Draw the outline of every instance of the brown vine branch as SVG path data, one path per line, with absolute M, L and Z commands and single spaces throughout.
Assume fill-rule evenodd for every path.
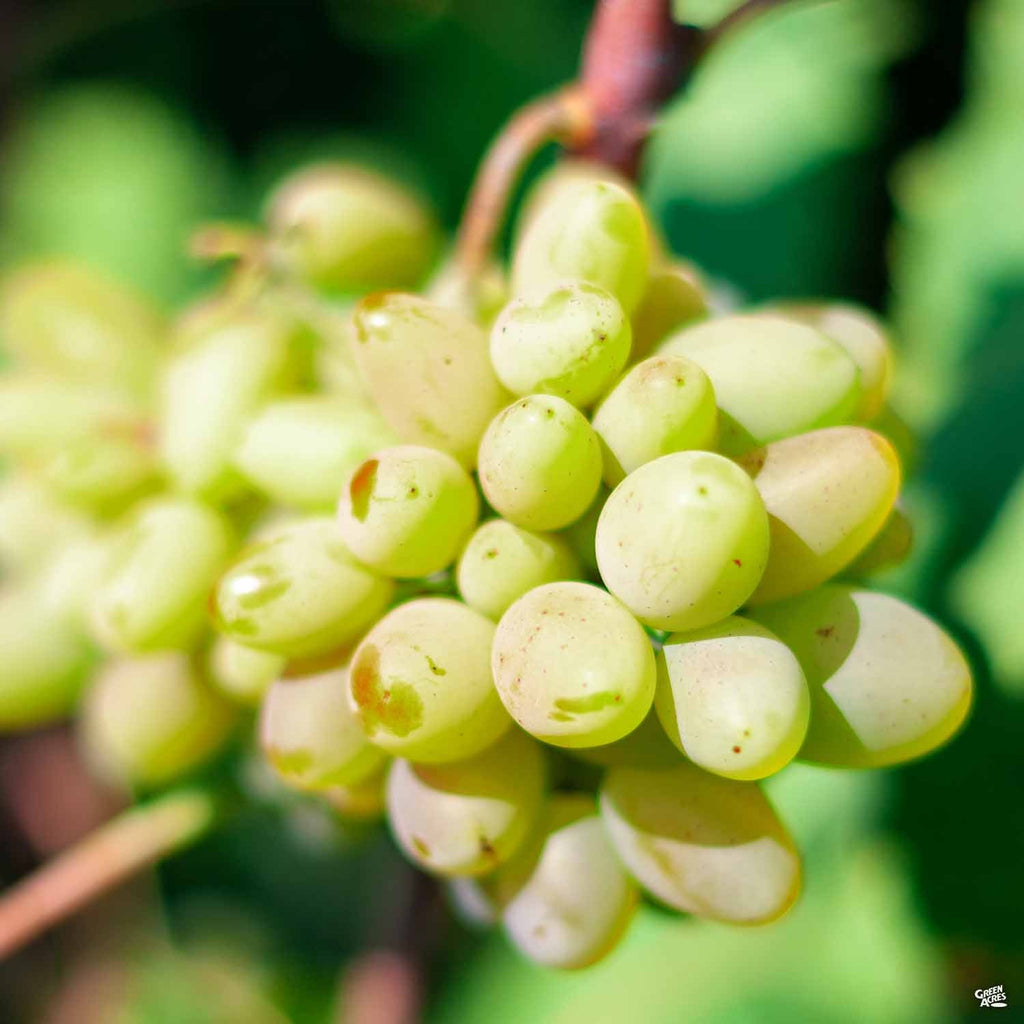
M 215 799 L 209 794 L 198 789 L 172 793 L 150 803 L 124 812 L 11 888 L 0 897 L 0 960 L 4 958 L 96 897 L 162 857 L 192 842 L 208 830 L 216 818 Z

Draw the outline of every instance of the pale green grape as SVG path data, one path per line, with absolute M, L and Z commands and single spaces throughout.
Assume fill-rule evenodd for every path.
M 40 567 L 33 581 L 50 614 L 66 618 L 74 623 L 83 631 L 87 632 L 90 606 L 93 595 L 104 579 L 108 568 L 112 538 L 109 532 L 85 531 L 62 545 Z
M 893 508 L 888 518 L 874 538 L 854 561 L 845 570 L 846 575 L 857 577 L 865 576 L 902 564 L 909 555 L 913 546 L 914 534 L 912 522 L 898 503 Z
M 640 885 L 660 901 L 677 910 L 721 921 L 749 924 L 767 923 L 781 916 L 797 899 L 801 882 L 800 859 L 792 841 L 756 783 L 720 778 L 685 762 L 667 771 L 622 767 L 609 769 L 600 793 L 601 815 L 617 854 Z
M 540 809 L 544 793 L 545 777 L 544 755 L 539 745 L 519 730 L 511 729 L 499 742 L 471 758 L 438 765 L 417 765 L 398 759 L 390 770 L 387 787 L 388 818 L 393 834 L 409 858 L 427 870 L 444 875 L 475 875 L 487 873 L 508 860 L 525 841 Z
M 683 355 L 701 366 L 710 378 L 720 413 L 720 450 L 731 455 L 739 454 L 755 446 L 820 427 L 842 423 L 855 416 L 862 396 L 857 365 L 840 345 L 813 328 L 769 314 L 748 314 L 717 317 L 673 334 L 658 347 L 657 354 Z
M 647 635 L 628 611 L 606 591 L 586 583 L 562 582 L 536 587 L 513 604 L 500 620 L 493 643 L 492 666 L 495 685 L 509 713 L 527 732 L 551 744 L 569 747 L 604 745 L 624 737 L 639 725 L 651 708 L 655 686 L 655 659 Z
M 681 356 L 664 355 L 649 358 L 633 367 L 601 402 L 593 416 L 593 426 L 601 440 L 604 458 L 604 480 L 612 487 L 640 466 L 663 455 L 690 449 L 712 449 L 715 445 L 718 430 L 715 397 L 708 377 L 695 363 Z
M 470 538 L 458 560 L 456 578 L 460 595 L 469 606 L 497 621 L 512 603 L 528 591 L 540 585 L 580 577 L 580 566 L 568 543 L 558 535 L 529 532 L 503 519 L 493 519 L 482 524 Z
M 203 763 L 220 750 L 229 738 L 236 720 L 233 708 L 206 686 L 187 655 L 175 652 L 163 652 L 142 657 L 110 661 L 86 694 L 81 722 L 81 735 L 87 760 L 102 777 L 123 786 L 147 788 L 167 783 Z
M 383 449 L 357 467 L 342 490 L 338 508 L 338 525 L 341 536 L 358 559 L 380 572 L 403 579 L 431 575 L 453 563 L 479 516 L 479 501 L 473 479 L 453 457 L 434 448 L 406 445 Z
M 435 763 L 460 760 L 480 752 L 499 739 L 512 724 L 495 690 L 490 671 L 490 653 L 495 628 L 493 622 L 456 600 L 423 597 L 394 608 L 372 628 L 357 648 L 350 669 L 350 690 L 352 703 L 370 740 L 389 753 L 417 762 Z
M 491 329 L 490 354 L 497 376 L 504 386 L 517 395 L 536 393 L 556 395 L 581 408 L 589 407 L 607 390 L 625 365 L 630 352 L 631 334 L 630 324 L 617 300 L 604 289 L 582 282 L 566 281 L 546 292 L 535 301 L 516 299 L 501 312 Z
M 760 779 L 780 770 L 797 754 L 807 732 L 810 704 L 807 684 L 796 656 L 769 630 L 748 619 L 734 616 L 693 632 L 671 634 L 658 655 L 658 680 L 655 702 L 656 711 L 668 737 L 695 764 L 718 775 L 741 780 Z
M 356 640 L 378 617 L 392 598 L 393 584 L 360 564 L 346 547 L 332 518 L 315 516 L 268 532 L 263 539 L 244 550 L 218 581 L 214 598 L 214 612 L 218 628 L 234 640 L 251 647 L 291 657 L 308 657 L 336 650 Z
M 287 662 L 283 656 L 245 646 L 225 636 L 217 636 L 207 653 L 206 664 L 207 675 L 212 686 L 222 694 L 238 704 L 249 706 L 258 705 L 269 687 L 283 672 Z
M 554 396 L 532 395 L 513 403 L 494 418 L 480 442 L 478 468 L 481 486 L 488 501 L 499 514 L 516 525 L 533 530 L 553 530 L 566 526 L 584 514 L 597 492 L 601 480 L 602 458 L 598 438 L 584 416 L 566 401 Z
M 409 294 L 372 294 L 359 303 L 353 315 L 354 337 L 353 351 L 364 380 L 384 418 L 404 441 L 435 447 L 450 453 L 469 469 L 475 464 L 478 443 L 489 422 L 508 399 L 493 371 L 484 330 L 462 314 Z
M 227 521 L 214 510 L 189 499 L 168 497 L 152 500 L 134 508 L 113 539 L 106 574 L 93 596 L 90 615 L 96 639 L 111 650 L 136 652 L 166 649 L 187 649 L 196 641 L 206 621 L 206 599 L 232 549 L 232 535 Z
M 848 767 L 878 767 L 902 762 L 925 754 L 950 738 L 962 724 L 971 703 L 972 685 L 970 667 L 952 639 L 932 620 L 895 597 L 832 583 L 790 600 L 756 609 L 755 617 L 779 636 L 796 654 L 807 676 L 812 702 L 811 723 L 799 758 L 820 763 Z
M 620 740 L 599 746 L 574 748 L 568 752 L 574 757 L 595 766 L 608 767 L 622 765 L 649 768 L 665 768 L 674 766 L 680 762 L 680 753 L 667 737 L 653 707 L 638 727 Z
M 365 292 L 377 288 L 410 286 L 422 279 L 437 250 L 438 230 L 434 218 L 418 198 L 392 180 L 354 164 L 326 163 L 305 168 L 285 180 L 270 199 L 267 215 L 272 256 L 288 272 L 300 276 L 318 287 L 341 292 Z
M 361 781 L 347 785 L 335 785 L 319 791 L 318 796 L 327 802 L 343 820 L 362 822 L 378 820 L 384 817 L 386 809 L 386 783 L 390 762 L 386 759 L 380 768 Z
M 79 512 L 59 501 L 35 479 L 23 474 L 9 474 L 0 479 L 0 573 L 20 574 L 28 572 L 44 563 L 61 546 L 87 535 L 90 530 L 89 521 Z
M 455 259 L 449 259 L 434 274 L 424 290 L 425 297 L 438 305 L 455 310 L 484 327 L 488 327 L 508 301 L 508 283 L 504 269 L 495 259 L 488 260 L 480 271 L 469 275 Z
M 349 706 L 349 670 L 347 664 L 330 670 L 304 675 L 283 677 L 274 682 L 266 692 L 260 712 L 260 743 L 267 760 L 286 781 L 299 788 L 320 790 L 336 786 L 348 786 L 362 782 L 382 767 L 386 756 L 367 740 L 358 719 Z
M 619 184 L 589 176 L 571 176 L 565 178 L 539 200 L 515 247 L 512 270 L 512 291 L 515 296 L 535 299 L 565 279 L 582 280 L 612 292 L 628 315 L 637 305 L 645 289 L 651 256 L 651 241 L 645 215 L 636 196 Z
M 596 537 L 596 556 L 605 585 L 645 624 L 661 629 L 693 629 L 716 622 L 742 606 L 760 581 L 769 557 L 768 517 L 756 489 L 741 468 L 719 455 L 706 452 L 680 452 L 659 458 L 635 470 L 612 492 L 600 515 Z
M 235 466 L 249 483 L 276 502 L 315 511 L 333 508 L 354 469 L 375 450 L 396 443 L 397 438 L 372 408 L 347 397 L 319 395 L 296 397 L 269 403 L 249 422 L 234 458 Z
M 561 531 L 560 536 L 564 537 L 589 575 L 596 579 L 599 574 L 596 552 L 596 532 L 600 514 L 610 494 L 609 490 L 602 484 L 598 489 L 596 496 L 584 514 L 568 527 Z
M 874 538 L 890 514 L 900 488 L 900 467 L 894 449 L 882 436 L 865 428 L 852 426 L 823 429 L 772 443 L 745 455 L 739 463 L 750 472 L 768 512 L 771 541 L 767 567 L 750 601 L 757 603 L 771 602 L 811 589 L 845 568 Z
M 641 301 L 633 314 L 632 321 L 633 333 L 632 360 L 636 361 L 643 358 L 671 332 L 695 320 L 701 319 L 708 314 L 708 299 L 706 287 L 697 268 L 687 262 L 676 260 L 652 272 Z

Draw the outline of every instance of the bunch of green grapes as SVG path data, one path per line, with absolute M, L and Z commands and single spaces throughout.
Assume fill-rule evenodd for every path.
M 887 767 L 932 751 L 959 728 L 971 703 L 971 672 L 955 644 L 920 611 L 865 586 L 864 577 L 906 555 L 911 534 L 898 502 L 901 464 L 888 434 L 891 355 L 884 328 L 863 309 L 817 302 L 713 315 L 699 270 L 666 252 L 635 193 L 600 170 L 568 164 L 554 170 L 525 205 L 508 273 L 495 265 L 473 280 L 437 258 L 439 237 L 431 213 L 398 185 L 349 166 L 317 166 L 286 181 L 271 200 L 258 248 L 222 286 L 167 325 L 138 297 L 76 266 L 29 266 L 6 281 L 0 326 L 11 364 L 0 383 L 0 449 L 12 467 L 0 492 L 0 557 L 4 562 L 0 725 L 23 730 L 76 713 L 89 762 L 105 777 L 139 791 L 171 784 L 206 763 L 243 731 L 251 708 L 261 755 L 287 785 L 320 796 L 344 816 L 385 815 L 399 847 L 422 869 L 448 879 L 454 906 L 476 921 L 500 922 L 523 954 L 549 967 L 581 968 L 612 950 L 643 895 L 682 912 L 745 925 L 776 920 L 800 893 L 800 855 L 758 784 L 796 758 L 844 768 Z

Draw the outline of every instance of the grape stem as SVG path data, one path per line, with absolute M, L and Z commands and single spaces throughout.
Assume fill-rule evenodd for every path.
M 111 820 L 12 887 L 0 897 L 0 960 L 4 959 L 47 929 L 69 916 L 90 901 L 166 855 L 191 843 L 207 832 L 217 819 L 217 802 L 212 794 L 197 788 L 176 791 L 144 805 L 129 809 Z

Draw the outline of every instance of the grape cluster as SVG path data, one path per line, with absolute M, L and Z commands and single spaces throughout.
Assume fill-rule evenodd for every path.
M 673 909 L 727 922 L 768 923 L 789 909 L 800 891 L 800 855 L 757 783 L 796 758 L 839 767 L 884 767 L 924 754 L 954 734 L 971 703 L 971 672 L 957 647 L 932 620 L 895 598 L 865 588 L 863 577 L 907 554 L 911 532 L 897 501 L 902 476 L 886 399 L 892 360 L 883 328 L 862 309 L 827 303 L 722 311 L 696 268 L 669 254 L 630 186 L 589 166 L 566 163 L 541 180 L 523 207 L 508 273 L 493 264 L 471 280 L 451 260 L 434 271 L 439 235 L 431 214 L 399 185 L 348 165 L 317 166 L 286 181 L 268 204 L 267 221 L 222 287 L 167 324 L 142 300 L 77 266 L 27 266 L 5 282 L 0 327 L 11 365 L 0 380 L 0 452 L 14 468 L 1 482 L 0 727 L 21 730 L 77 713 L 85 752 L 99 774 L 138 791 L 171 783 L 216 755 L 256 707 L 261 754 L 283 780 L 353 817 L 386 814 L 396 841 L 414 864 L 448 879 L 454 905 L 475 921 L 501 922 L 522 953 L 549 967 L 580 968 L 607 954 L 626 930 L 640 890 Z

